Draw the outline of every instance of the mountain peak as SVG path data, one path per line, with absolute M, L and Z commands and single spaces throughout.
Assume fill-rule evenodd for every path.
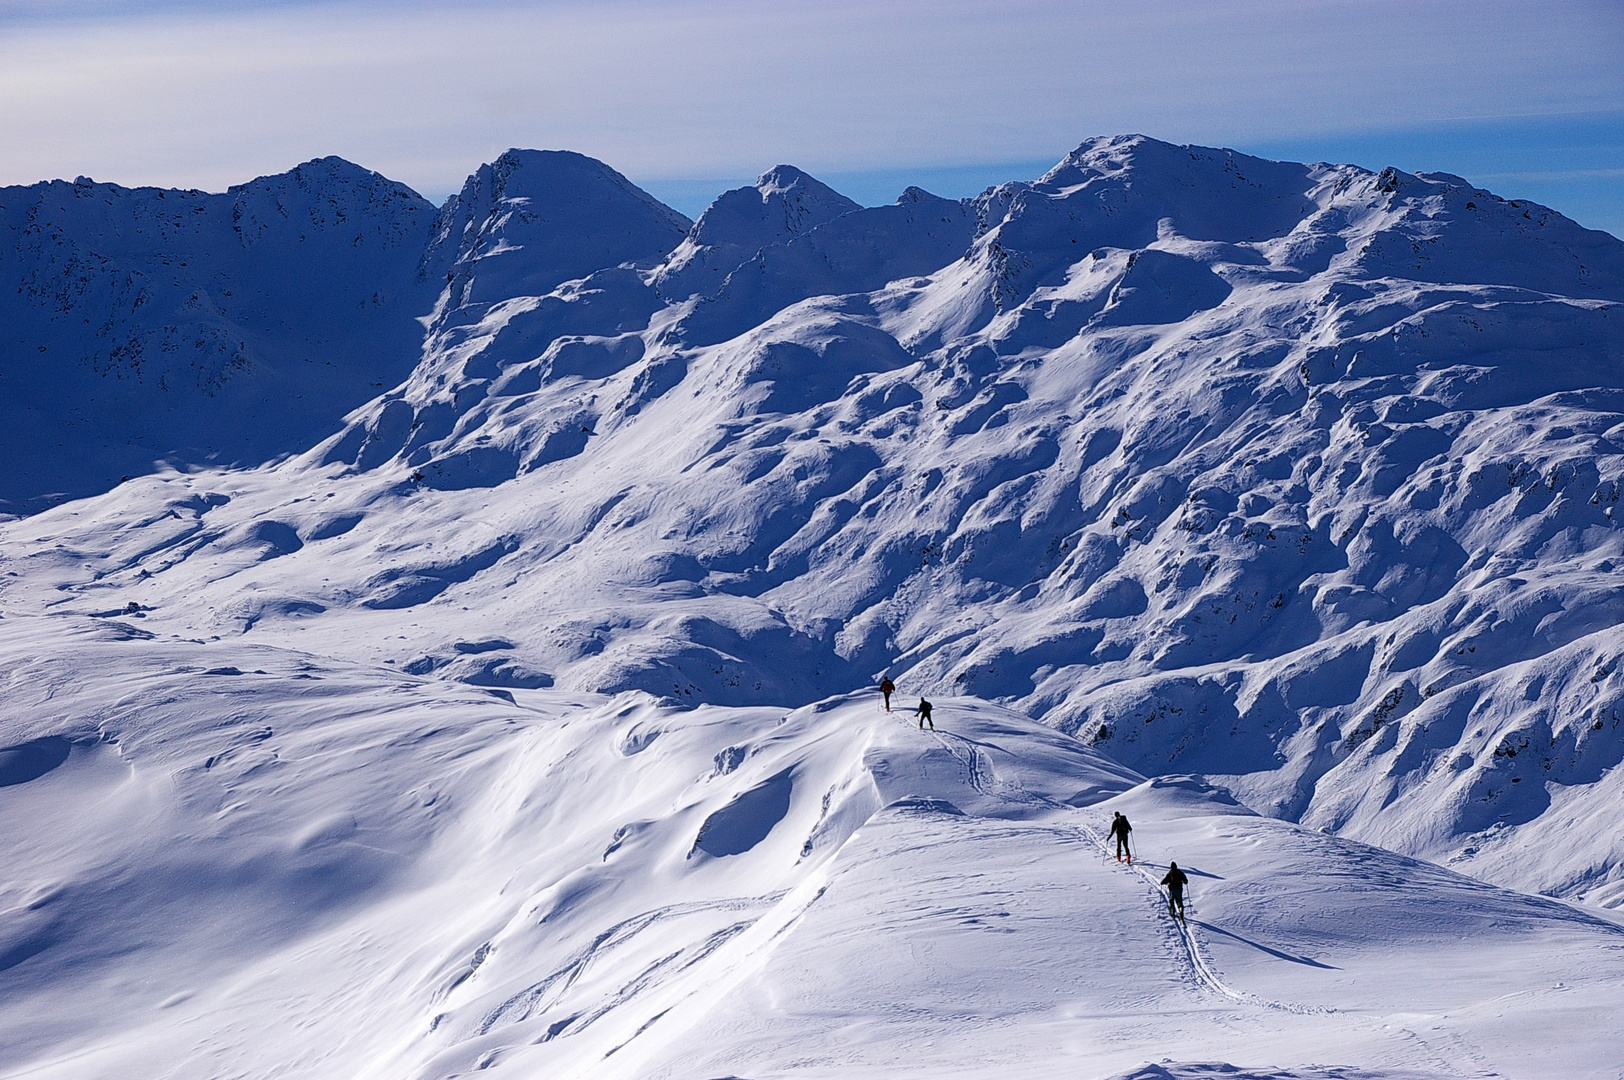
M 470 176 L 461 191 L 441 208 L 435 239 L 424 259 L 424 274 L 443 274 L 458 282 L 451 306 L 462 306 L 487 296 L 544 295 L 561 283 L 627 262 L 653 264 L 679 244 L 691 225 L 686 217 L 666 206 L 601 161 L 576 152 L 511 149 Z M 476 265 L 480 286 L 473 289 Z
M 765 202 L 776 196 L 797 197 L 841 207 L 843 212 L 857 208 L 857 204 L 809 174 L 792 165 L 780 164 L 761 174 L 755 186 Z
M 780 164 L 762 174 L 754 186 L 737 188 L 721 194 L 699 218 L 688 238 L 698 245 L 735 245 L 756 250 L 765 245 L 802 234 L 831 219 L 861 208 L 859 204 L 794 166 Z
M 505 210 L 523 209 L 532 215 L 545 213 L 549 220 L 558 221 L 615 206 L 667 229 L 685 233 L 692 224 L 687 218 L 654 198 L 602 161 L 574 151 L 511 148 L 490 163 L 483 165 L 468 177 L 461 192 L 448 201 L 441 213 L 498 215 Z
M 1042 185 L 1067 186 L 1082 182 L 1092 176 L 1110 174 L 1130 166 L 1144 149 L 1177 150 L 1176 146 L 1138 134 L 1093 137 L 1083 141 L 1035 182 Z
M 335 185 L 376 187 L 407 192 L 420 201 L 420 196 L 405 185 L 337 155 L 329 155 L 305 161 L 282 173 L 262 175 L 244 183 L 230 186 L 226 193 L 232 194 L 293 185 L 307 190 Z
M 723 193 L 706 209 L 658 277 L 662 292 L 673 298 L 714 291 L 731 272 L 766 247 L 798 237 L 827 222 L 861 208 L 859 204 L 794 166 L 781 164 L 763 173 L 754 186 L 736 188 Z

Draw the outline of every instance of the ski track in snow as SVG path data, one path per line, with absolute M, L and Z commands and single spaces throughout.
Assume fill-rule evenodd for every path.
M 1240 1003 L 1305 1015 L 1331 1015 L 1335 1010 L 1269 1000 L 1231 987 L 1222 980 L 1210 958 L 1205 955 L 1195 931 L 1186 920 L 1169 917 L 1166 921 L 1171 923 L 1194 981 L 1208 991 Z M 973 742 L 960 735 L 930 729 L 925 730 L 964 766 L 966 782 L 974 791 L 997 798 L 1013 801 L 1004 790 L 989 792 L 978 764 L 979 750 Z M 1121 867 L 1136 875 L 1149 887 L 1153 905 L 1159 910 L 1166 908 L 1166 897 L 1159 882 L 1138 863 L 1130 863 Z M 1115 862 L 1105 839 L 1090 825 L 1079 822 L 1075 827 L 1079 836 L 1096 848 L 1106 863 Z M 1039 801 L 1059 810 L 1060 804 L 1021 792 L 1031 801 Z M 965 746 L 967 752 L 961 755 L 952 751 L 955 743 Z
M 1206 990 L 1239 1003 L 1303 1015 L 1330 1015 L 1337 1010 L 1269 1000 L 1231 987 L 1222 980 L 1210 958 L 1205 955 L 1195 931 L 1186 920 L 1169 917 L 1166 921 L 1171 924 L 1194 982 Z M 978 764 L 979 751 L 974 742 L 960 735 L 930 729 L 925 731 L 954 756 L 964 768 L 966 783 L 976 792 L 1005 800 L 1041 802 L 1059 810 L 1061 805 L 1021 791 L 1026 799 L 1012 800 L 1006 790 L 988 791 Z M 1159 882 L 1137 862 L 1122 867 L 1142 880 L 1149 888 L 1153 905 L 1159 911 L 1166 908 L 1166 897 Z M 1110 854 L 1107 842 L 1092 826 L 1080 822 L 1075 825 L 1077 834 L 1099 851 L 1106 864 L 1116 861 Z M 965 746 L 967 752 L 961 755 L 952 750 L 955 743 Z
M 1269 1000 L 1231 987 L 1219 976 L 1213 963 L 1204 953 L 1198 938 L 1186 919 L 1180 919 L 1169 916 L 1165 921 L 1172 924 L 1173 933 L 1179 941 L 1194 982 L 1206 990 L 1237 1002 L 1302 1015 L 1331 1015 L 1337 1010 Z M 1121 868 L 1134 874 L 1148 886 L 1152 905 L 1160 913 L 1167 909 L 1166 895 L 1153 873 L 1146 872 L 1138 862 L 1126 865 L 1118 863 Z M 1118 862 L 1110 852 L 1109 845 L 1096 829 L 1084 822 L 1076 825 L 1077 833 L 1098 850 L 1106 864 Z M 1187 903 L 1187 914 L 1194 908 Z

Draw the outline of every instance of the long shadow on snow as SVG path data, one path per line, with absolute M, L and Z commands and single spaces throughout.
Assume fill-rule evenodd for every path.
M 1193 920 L 1194 924 L 1208 931 L 1229 937 L 1277 958 L 1299 964 L 1327 970 L 1341 970 L 1333 965 L 1328 965 L 1306 957 L 1294 956 L 1250 940 L 1239 935 L 1199 920 Z

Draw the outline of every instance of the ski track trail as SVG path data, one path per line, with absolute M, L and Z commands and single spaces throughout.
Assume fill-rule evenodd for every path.
M 966 780 L 970 787 L 980 795 L 995 794 L 987 791 L 979 766 L 979 752 L 977 747 L 967 739 L 956 734 L 939 732 L 933 727 L 927 731 L 952 757 L 963 765 L 966 771 Z M 969 754 L 964 756 L 955 751 L 953 744 L 944 735 L 952 735 L 954 739 L 966 745 Z
M 1224 982 L 1194 931 L 1185 920 L 1169 918 L 1186 957 L 1195 982 L 1211 992 L 1239 1003 L 1300 1015 L 1333 1015 L 1337 1010 L 1325 1007 L 1275 1001 L 1232 988 Z M 989 790 L 980 766 L 980 753 L 973 741 L 953 732 L 928 729 L 928 733 L 965 767 L 967 783 L 979 794 L 1013 802 L 1039 801 L 1061 809 L 1064 805 L 1023 790 L 1026 799 L 1016 799 L 1006 790 Z M 1087 823 L 1077 823 L 1077 833 L 1082 839 L 1096 848 L 1107 862 L 1112 861 L 1108 845 L 1098 832 Z M 1159 909 L 1166 901 L 1156 878 L 1140 866 L 1129 864 L 1126 868 L 1146 883 L 1155 899 L 1153 903 Z M 954 741 L 965 744 L 968 754 L 963 756 L 954 749 Z
M 1196 981 L 1207 990 L 1236 1002 L 1299 1015 L 1333 1015 L 1337 1010 L 1325 1007 L 1275 1001 L 1233 988 L 1225 983 L 1188 922 L 1170 916 L 1168 920 L 1181 943 Z M 1153 874 L 1134 864 L 1124 867 L 1147 884 L 1158 912 L 1165 905 L 1165 896 Z M 1078 832 L 1096 847 L 1108 863 L 1114 861 L 1107 843 L 1097 830 L 1086 823 L 1077 823 Z

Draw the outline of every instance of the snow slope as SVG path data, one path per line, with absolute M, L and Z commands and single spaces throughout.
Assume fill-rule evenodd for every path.
M 1504 891 L 1417 861 L 1257 816 L 1190 778 L 1142 779 L 1068 737 L 999 707 L 966 699 L 940 702 L 935 735 L 864 695 L 786 709 L 662 706 L 637 691 L 615 698 L 520 689 L 511 704 L 479 689 L 242 641 L 192 642 L 143 630 L 134 620 L 12 616 L 0 621 L 8 708 L 0 768 L 6 877 L 0 897 L 3 1075 L 37 1077 L 619 1076 L 1202 1076 L 1261 1077 L 1616 1076 L 1609 1016 L 1624 1001 L 1624 927 L 1557 902 Z M 1172 855 L 1192 875 L 1189 929 L 1168 920 L 1153 884 Z M 1099 838 L 1112 809 L 1133 817 L 1140 858 L 1133 869 L 1105 858 Z M 1234 1063 L 1220 1071 L 1153 1061 Z
M 301 451 L 331 432 L 343 414 L 403 379 L 420 359 L 421 316 L 440 289 L 418 273 L 435 210 L 408 188 L 331 156 L 215 194 L 146 188 L 128 189 L 83 178 L 0 189 L 0 420 L 15 451 L 0 485 L 0 510 L 23 512 L 65 499 L 105 491 L 125 476 L 150 472 L 156 460 L 254 464 Z

